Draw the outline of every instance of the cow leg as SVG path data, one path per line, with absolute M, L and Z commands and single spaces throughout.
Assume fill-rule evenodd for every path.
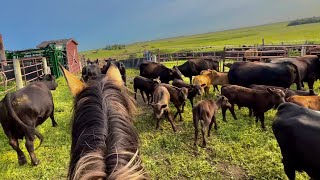
M 166 117 L 171 124 L 172 126 L 173 131 L 176 132 L 176 128 L 174 124 L 173 125 L 173 120 L 171 115 L 168 111 L 166 112 L 165 113 Z
M 146 93 L 147 101 L 148 104 L 151 104 L 149 103 L 150 97 L 150 95 Z
M 156 129 L 157 131 L 159 129 L 160 125 L 160 119 L 162 118 L 157 118 Z
M 58 125 L 56 121 L 55 122 L 54 114 L 54 110 L 53 110 L 50 116 L 50 118 L 52 121 L 52 126 L 55 127 Z
M 178 114 L 180 117 L 180 121 L 183 121 L 180 109 L 179 107 L 175 106 L 177 110 L 177 111 L 174 116 L 174 118 L 175 120 Z
M 203 142 L 202 147 L 206 147 L 206 136 L 205 138 L 206 127 L 205 123 L 202 119 L 202 121 L 200 121 L 202 127 L 201 132 L 202 132 Z
M 313 91 L 314 80 L 312 79 L 308 81 L 308 85 L 309 89 L 312 89 Z
M 140 90 L 140 92 L 144 102 L 147 102 L 145 100 L 143 91 Z
M 207 96 L 208 96 L 210 87 L 208 86 L 204 88 L 205 94 Z
M 137 89 L 134 89 L 134 95 L 135 93 L 134 98 L 136 101 L 137 97 Z
M 234 111 L 234 104 L 231 104 L 231 108 L 230 106 L 229 110 L 231 113 L 235 121 L 236 119 L 237 121 L 237 118 Z
M 291 163 L 287 160 L 286 161 L 284 157 L 282 160 L 282 161 L 284 168 L 286 174 L 289 179 L 290 180 L 295 180 L 295 169 L 296 168 L 292 167 Z
M 208 137 L 210 137 L 210 132 L 212 128 L 213 122 L 215 125 L 214 127 L 216 131 L 218 127 L 217 126 L 216 118 L 217 117 L 213 116 L 209 125 L 208 132 Z
M 251 108 L 247 108 L 249 109 L 249 117 L 252 117 L 252 109 Z
M 181 113 L 182 112 L 183 114 L 185 105 L 185 103 L 186 105 L 185 100 L 182 105 Z
M 213 87 L 215 92 L 216 89 L 219 93 L 220 92 L 218 86 L 219 85 L 214 85 Z
M 19 143 L 17 139 L 10 136 L 11 137 L 7 137 L 9 138 L 9 143 L 12 148 L 17 152 L 18 160 L 19 165 L 23 165 L 27 163 L 27 161 L 24 154 L 19 147 Z
M 197 145 L 198 133 L 198 119 L 197 116 L 196 118 L 194 114 L 193 117 L 194 115 L 193 120 L 195 130 L 195 134 L 194 145 L 195 147 Z
M 193 76 L 189 77 L 190 81 L 190 84 L 192 84 L 192 77 Z
M 39 164 L 39 161 L 36 156 L 34 152 L 34 138 L 26 136 L 26 141 L 25 145 L 28 151 L 33 165 L 35 166 Z
M 191 107 L 193 108 L 193 98 L 188 99 L 190 100 Z
M 263 130 L 267 129 L 265 128 L 264 119 L 264 113 L 263 113 L 259 116 L 260 118 L 261 126 Z
M 226 122 L 227 122 L 226 117 L 226 112 L 227 108 L 223 107 L 222 106 L 222 111 L 223 121 Z

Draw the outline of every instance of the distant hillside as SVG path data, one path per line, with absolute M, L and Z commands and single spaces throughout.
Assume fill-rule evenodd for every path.
M 159 51 L 162 53 L 166 53 L 187 50 L 210 51 L 217 49 L 222 49 L 226 45 L 248 45 L 261 44 L 263 37 L 266 44 L 280 44 L 281 42 L 294 43 L 304 43 L 305 41 L 314 42 L 320 42 L 320 23 L 306 24 L 295 26 L 287 26 L 289 22 L 283 22 L 281 23 L 277 23 L 258 26 L 243 28 L 228 30 L 217 32 L 208 33 L 164 39 L 130 44 L 126 45 L 125 49 L 115 50 L 105 50 L 101 49 L 82 52 L 80 53 L 91 59 L 101 59 L 110 57 L 120 59 L 125 59 L 129 57 L 141 57 L 145 48 L 152 51 Z
M 299 19 L 289 22 L 288 26 L 292 26 L 305 24 L 318 23 L 320 22 L 320 17 L 313 17 L 309 18 L 305 18 Z

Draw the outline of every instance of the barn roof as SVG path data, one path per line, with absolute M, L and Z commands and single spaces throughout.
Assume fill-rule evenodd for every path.
M 69 39 L 52 40 L 48 41 L 45 41 L 41 42 L 38 46 L 37 44 L 37 48 L 43 48 L 47 46 L 49 44 L 55 43 L 57 45 L 65 45 L 71 41 L 72 41 L 76 44 L 78 45 L 78 42 L 71 38 L 67 38 Z

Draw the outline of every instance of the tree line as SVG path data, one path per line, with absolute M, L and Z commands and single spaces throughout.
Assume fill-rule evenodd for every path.
M 305 18 L 294 20 L 288 23 L 288 26 L 292 26 L 304 24 L 316 23 L 320 22 L 320 17 L 313 17 L 309 18 Z
M 119 50 L 127 48 L 126 47 L 126 45 L 122 44 L 114 44 L 112 45 L 106 45 L 104 49 L 107 50 Z

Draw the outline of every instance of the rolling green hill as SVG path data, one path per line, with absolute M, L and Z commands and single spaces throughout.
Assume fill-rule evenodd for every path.
M 287 26 L 288 22 L 280 22 L 282 23 L 277 23 L 257 26 L 214 32 L 202 34 L 163 39 L 137 43 L 127 45 L 125 49 L 119 50 L 106 50 L 100 49 L 81 52 L 87 58 L 94 59 L 98 58 L 101 59 L 110 57 L 120 59 L 127 59 L 130 55 L 141 57 L 144 49 L 153 50 L 159 49 L 161 54 L 162 53 L 174 52 L 184 50 L 190 50 L 211 51 L 215 49 L 221 49 L 226 45 L 241 45 L 245 44 L 248 45 L 261 44 L 263 37 L 266 44 L 280 44 L 281 42 L 290 43 L 304 43 L 305 41 L 314 42 L 320 42 L 320 23 L 307 24 L 296 26 Z

